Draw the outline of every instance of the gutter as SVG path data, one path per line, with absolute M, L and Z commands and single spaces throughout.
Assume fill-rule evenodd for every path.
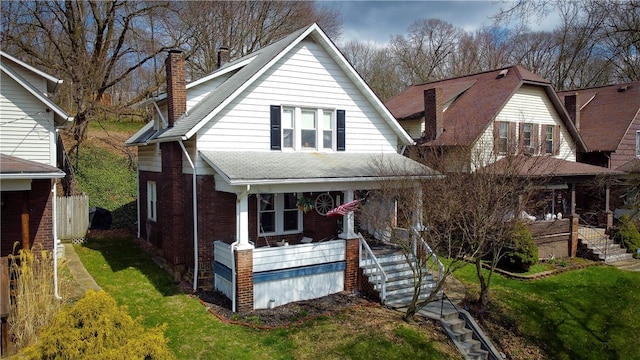
M 193 289 L 194 292 L 197 291 L 198 285 L 198 265 L 199 261 L 198 254 L 198 223 L 197 200 L 197 178 L 196 167 L 184 145 L 180 139 L 179 143 L 192 169 L 192 195 L 193 217 L 193 235 L 194 257 Z

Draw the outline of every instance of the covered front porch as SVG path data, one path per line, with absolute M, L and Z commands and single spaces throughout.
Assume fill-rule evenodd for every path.
M 236 230 L 233 242 L 214 239 L 214 287 L 232 299 L 233 311 L 241 312 L 281 305 L 295 301 L 317 298 L 338 292 L 356 290 L 357 284 L 359 243 L 353 211 L 337 217 L 328 217 L 326 212 L 340 205 L 359 199 L 362 190 L 380 189 L 382 179 L 437 176 L 432 170 L 399 154 L 271 153 L 246 153 L 200 152 L 204 159 L 216 171 L 215 180 L 216 190 L 236 194 Z

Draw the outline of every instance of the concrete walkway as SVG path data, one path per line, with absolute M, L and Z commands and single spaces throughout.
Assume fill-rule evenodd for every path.
M 608 263 L 608 265 L 614 266 L 622 270 L 640 272 L 640 259 L 626 259 L 628 260 L 624 260 L 613 262 Z
M 66 243 L 64 244 L 65 250 L 65 257 L 68 261 L 67 266 L 71 274 L 75 279 L 80 288 L 82 295 L 87 289 L 92 289 L 95 291 L 100 291 L 101 289 L 90 274 L 89 274 L 80 260 L 72 244 Z

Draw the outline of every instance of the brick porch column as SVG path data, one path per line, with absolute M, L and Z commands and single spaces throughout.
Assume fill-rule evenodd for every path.
M 239 248 L 236 252 L 236 262 L 237 284 L 236 282 L 237 289 L 236 293 L 237 299 L 236 308 L 237 312 L 241 313 L 248 312 L 253 310 L 254 297 L 253 296 L 253 249 L 246 249 L 240 250 Z
M 346 264 L 345 268 L 344 291 L 354 291 L 358 289 L 358 280 L 359 258 L 359 238 L 353 238 L 345 240 L 346 246 Z
M 571 258 L 576 257 L 577 253 L 578 241 L 578 235 L 579 217 L 577 214 L 573 214 L 570 218 L 570 230 L 569 249 L 568 253 Z

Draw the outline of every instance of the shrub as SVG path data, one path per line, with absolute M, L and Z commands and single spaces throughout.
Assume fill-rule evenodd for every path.
M 528 271 L 531 266 L 536 264 L 539 260 L 538 249 L 533 240 L 532 234 L 524 224 L 520 224 L 517 228 L 513 236 L 512 250 L 505 255 L 505 260 L 510 268 L 524 272 Z
M 12 291 L 12 298 L 11 309 L 8 319 L 10 327 L 10 334 L 15 346 L 19 350 L 34 343 L 37 339 L 42 328 L 52 323 L 56 315 L 63 305 L 63 296 L 56 299 L 56 290 L 54 286 L 53 265 L 54 260 L 52 252 L 44 250 L 40 244 L 32 249 L 20 249 L 15 255 L 9 255 L 10 278 L 14 280 Z M 63 264 L 59 262 L 59 271 Z
M 627 215 L 623 215 L 620 219 L 619 223 L 614 232 L 614 238 L 618 241 L 623 242 L 626 247 L 633 253 L 635 257 L 638 257 L 638 248 L 640 248 L 640 233 L 636 225 L 633 220 L 628 217 Z
M 89 289 L 84 297 L 71 307 L 59 313 L 51 326 L 45 329 L 37 343 L 24 352 L 31 359 L 163 359 L 175 359 L 167 345 L 167 341 L 163 334 L 167 324 L 150 329 L 145 329 L 138 319 L 134 319 L 126 313 L 126 307 L 118 307 L 114 299 L 103 291 L 97 292 Z

